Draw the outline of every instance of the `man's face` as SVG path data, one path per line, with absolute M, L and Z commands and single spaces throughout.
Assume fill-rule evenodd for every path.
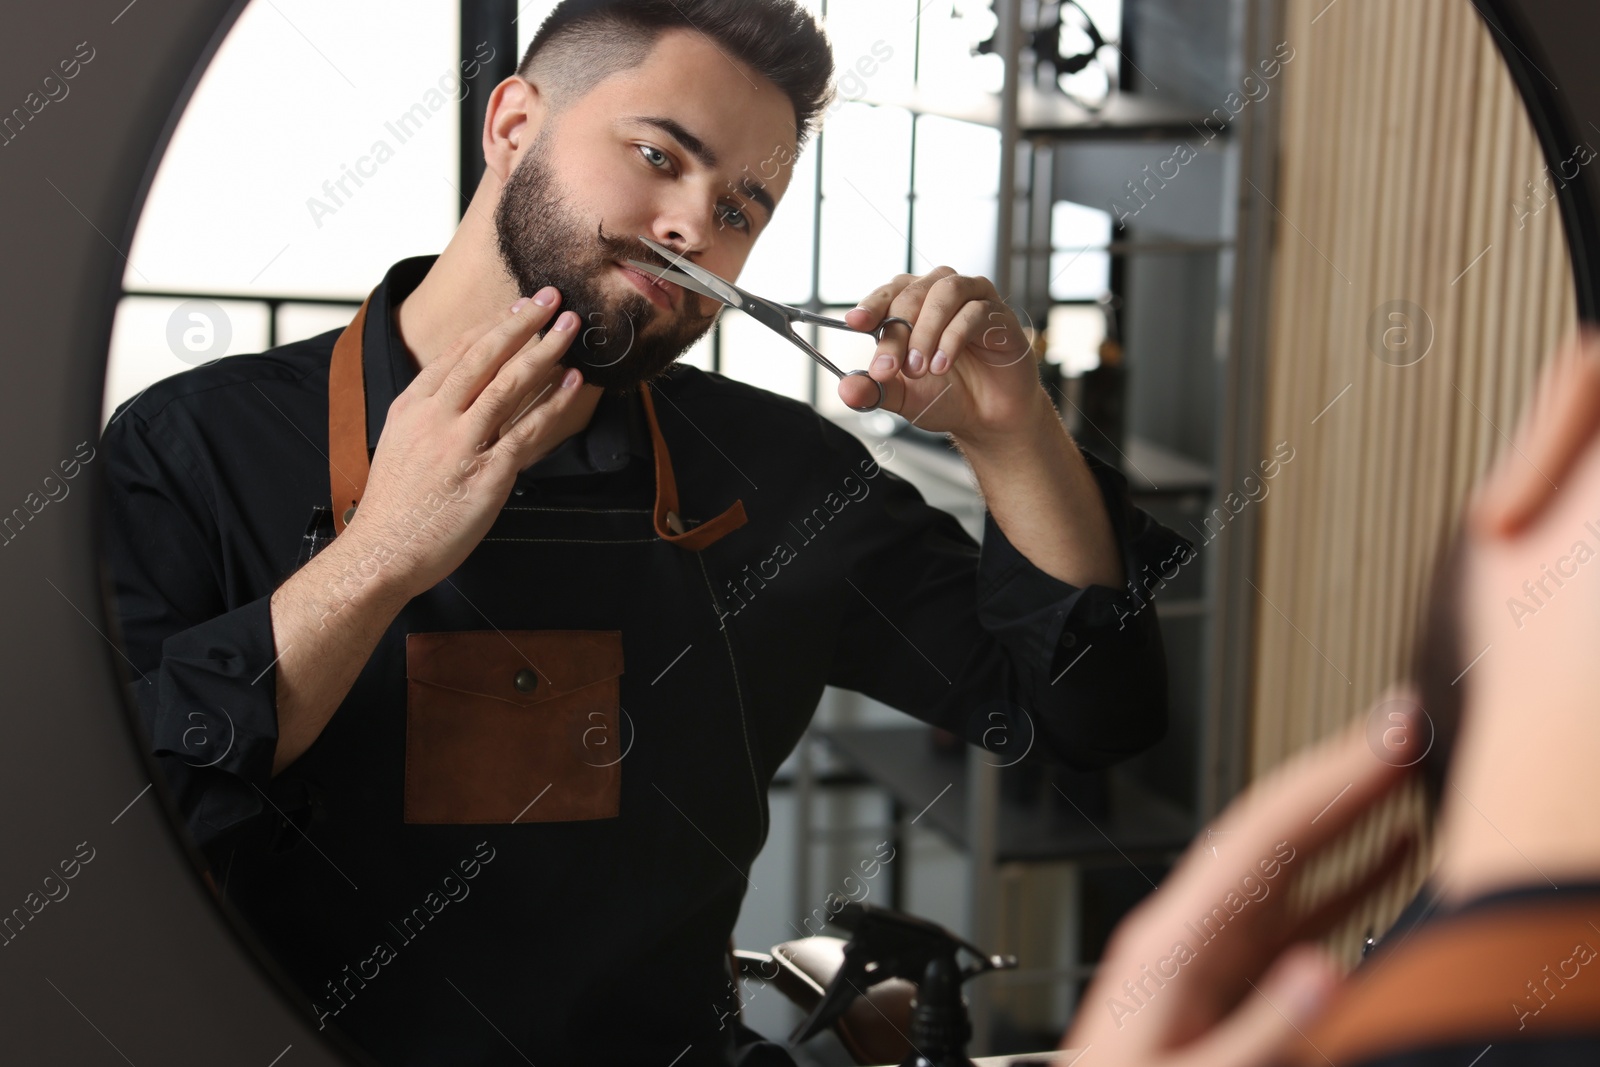
M 580 315 L 583 329 L 561 362 L 581 370 L 588 382 L 618 393 L 658 375 L 711 328 L 721 304 L 620 265 L 626 259 L 662 263 L 635 235 L 645 235 L 726 279 L 735 280 L 789 182 L 796 145 L 793 105 L 777 87 L 690 30 L 663 33 L 645 64 L 604 80 L 555 119 L 539 111 L 540 127 L 504 186 L 494 219 L 501 257 L 523 296 L 552 284 L 562 293 L 563 307 Z

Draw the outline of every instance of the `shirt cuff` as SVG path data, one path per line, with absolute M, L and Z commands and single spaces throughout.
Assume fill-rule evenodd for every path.
M 164 639 L 159 669 L 134 684 L 153 755 L 160 758 L 197 842 L 203 845 L 263 810 L 262 792 L 271 779 L 278 738 L 275 679 L 276 652 L 273 637 L 269 594 Z
M 1104 501 L 1127 581 L 1122 589 L 1093 584 L 1080 588 L 1041 571 L 1011 543 L 990 512 L 985 511 L 978 575 L 978 601 L 982 623 L 1034 664 L 1069 663 L 1092 643 L 1115 644 L 1119 638 L 1138 640 L 1137 634 L 1153 621 L 1152 596 L 1197 555 L 1191 542 L 1161 524 L 1132 504 L 1125 475 L 1088 453 L 1082 453 Z M 1131 620 L 1143 622 L 1128 633 Z

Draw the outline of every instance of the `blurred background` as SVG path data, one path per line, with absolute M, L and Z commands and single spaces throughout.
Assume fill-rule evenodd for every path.
M 1466 0 L 999 0 L 810 0 L 834 43 L 839 93 L 739 284 L 766 297 L 838 316 L 895 274 L 944 266 L 993 278 L 1033 335 L 1041 377 L 1079 443 L 1126 473 L 1138 502 L 1200 549 L 1156 601 L 1169 657 L 1172 729 L 1158 748 L 1110 772 L 1080 775 L 1036 763 L 1022 737 L 970 752 L 870 699 L 831 689 L 772 794 L 772 829 L 735 935 L 740 948 L 759 949 L 821 930 L 830 892 L 909 910 L 1023 962 L 971 987 L 981 1049 L 1045 1048 L 1058 1040 L 1112 925 L 1160 879 L 1199 825 L 1256 775 L 1359 713 L 1402 670 L 1432 556 L 1467 487 L 1501 446 L 1541 358 L 1574 320 L 1573 287 L 1546 165 L 1490 29 Z M 201 363 L 340 329 L 394 261 L 444 248 L 479 177 L 482 99 L 515 65 L 553 3 L 259 0 L 246 6 L 176 125 L 131 247 L 113 337 L 103 416 L 153 382 Z M 776 336 L 731 310 L 685 361 L 808 402 L 866 440 L 895 440 L 894 469 L 980 536 L 983 509 L 963 463 L 946 442 L 886 414 L 861 418 L 838 402 L 832 378 Z M 778 992 L 746 989 L 746 1022 L 781 1039 L 800 1016 Z M 1347 955 L 1406 900 L 1402 885 L 1334 939 Z M 843 367 L 864 366 L 873 344 L 828 331 L 812 340 Z M 1019 75 L 1009 97 L 996 32 L 1008 10 L 1018 23 Z M 335 184 L 381 141 L 391 150 L 341 192 Z M 1378 822 L 1416 817 L 1407 799 Z M 475 58 L 483 71 L 462 83 L 462 63 Z

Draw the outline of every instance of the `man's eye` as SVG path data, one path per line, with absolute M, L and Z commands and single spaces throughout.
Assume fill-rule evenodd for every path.
M 658 149 L 648 145 L 639 145 L 638 148 L 652 166 L 658 166 L 670 162 L 669 158 L 665 153 Z
M 724 205 L 723 220 L 741 230 L 747 230 L 751 227 L 749 218 L 741 208 Z

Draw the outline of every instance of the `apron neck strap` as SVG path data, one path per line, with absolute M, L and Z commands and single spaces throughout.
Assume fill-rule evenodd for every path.
M 664 540 L 690 550 L 699 551 L 747 523 L 747 517 L 742 501 L 737 499 L 730 507 L 714 518 L 685 531 L 679 513 L 679 498 L 669 451 L 656 415 L 652 391 L 648 383 L 641 383 L 640 392 L 649 426 L 655 466 L 656 490 L 653 521 L 656 533 Z
M 370 300 L 370 295 L 335 343 L 329 371 L 329 462 L 335 535 L 341 534 L 352 518 L 366 485 L 369 471 L 365 390 L 362 352 L 365 320 Z
M 334 344 L 329 373 L 329 473 L 335 535 L 342 533 L 351 520 L 365 488 L 370 470 L 363 361 L 364 324 L 371 299 L 370 295 Z M 685 531 L 679 512 L 679 497 L 670 454 L 658 422 L 650 385 L 641 383 L 640 392 L 650 432 L 655 468 L 656 491 L 653 515 L 654 531 L 665 541 L 693 551 L 700 551 L 748 522 L 741 499 L 711 520 Z

